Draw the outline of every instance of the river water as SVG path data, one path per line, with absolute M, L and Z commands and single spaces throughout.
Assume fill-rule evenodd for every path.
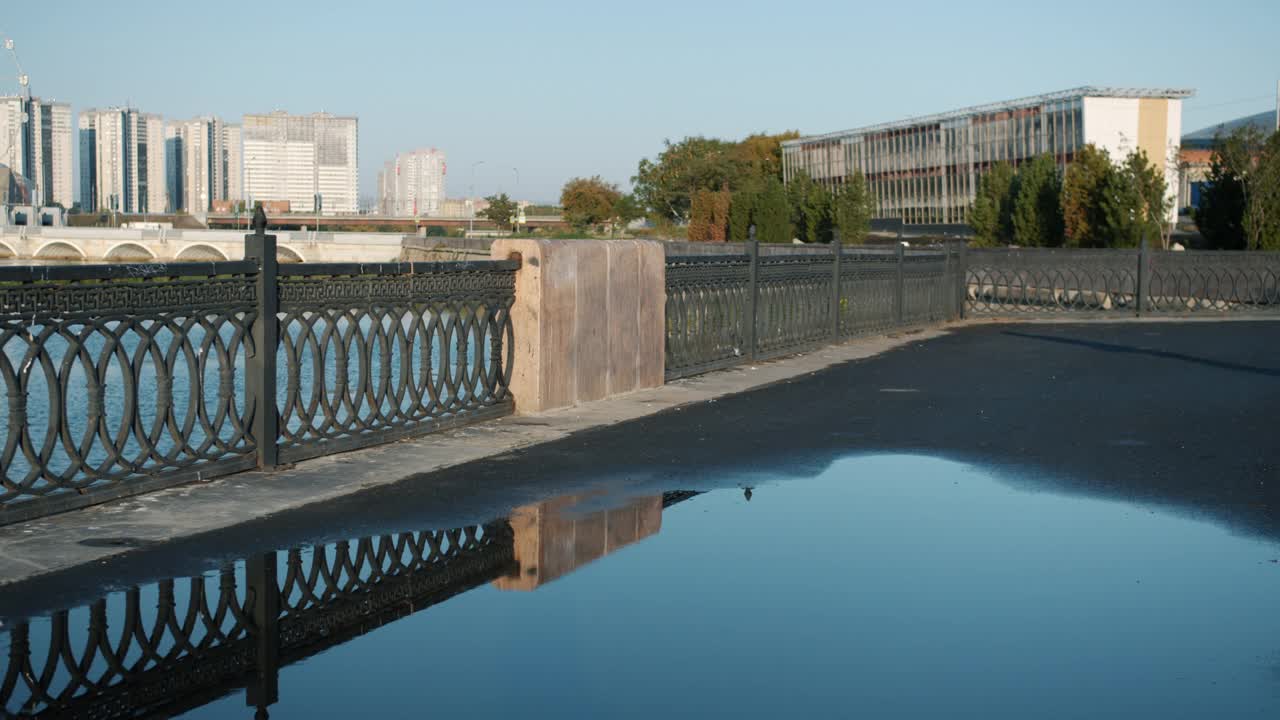
M 1159 506 L 1061 494 L 1043 477 L 1033 487 L 1010 473 L 926 456 L 872 455 L 838 459 L 814 478 L 785 479 L 787 468 L 763 468 L 715 483 L 722 488 L 662 508 L 662 498 L 585 495 L 533 503 L 513 513 L 515 570 L 430 606 L 405 607 L 402 619 L 362 625 L 360 635 L 282 668 L 270 718 L 415 717 L 456 712 L 475 717 L 552 717 L 1195 718 L 1278 717 L 1280 705 L 1280 544 Z M 248 718 L 245 695 L 236 691 L 192 708 L 186 718 Z M 35 618 L 30 635 L 48 635 L 49 618 Z

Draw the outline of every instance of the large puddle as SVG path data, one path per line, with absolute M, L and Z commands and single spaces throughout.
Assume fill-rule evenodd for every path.
M 0 641 L 4 710 L 20 716 L 89 707 L 135 709 L 205 718 L 251 718 L 247 704 L 268 707 L 271 718 L 419 717 L 454 711 L 480 717 L 791 717 L 1276 717 L 1280 703 L 1280 544 L 1162 509 L 1031 489 L 970 466 L 922 456 L 869 456 L 842 459 L 814 479 L 772 482 L 766 474 L 742 478 L 743 489 L 646 497 L 574 496 L 523 507 L 509 519 L 454 531 L 406 532 L 253 558 L 204 577 L 114 594 L 98 605 L 25 621 L 8 620 Z M 255 589 L 271 583 L 281 591 L 264 605 Z

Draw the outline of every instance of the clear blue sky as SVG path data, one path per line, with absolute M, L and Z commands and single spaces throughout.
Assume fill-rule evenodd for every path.
M 245 112 L 322 110 L 360 116 L 361 191 L 372 195 L 377 168 L 397 150 L 434 145 L 449 153 L 449 195 L 466 194 L 473 161 L 484 160 L 475 177 L 477 192 L 516 191 L 514 167 L 520 168 L 520 198 L 554 200 L 566 178 L 598 174 L 626 186 L 640 158 L 658 153 L 663 139 L 695 134 L 727 137 L 789 129 L 816 133 L 1082 85 L 1183 86 L 1199 90 L 1183 113 L 1186 130 L 1272 107 L 1280 68 L 1276 44 L 1280 5 L 1273 0 L 1225 0 L 1218 2 L 1123 0 L 1046 3 L 967 0 L 863 3 L 811 0 L 715 2 L 653 0 L 625 5 L 601 1 L 489 2 L 274 0 L 213 4 L 167 0 L 6 2 L 0 29 L 15 40 L 36 94 L 72 102 L 74 109 L 128 103 L 171 119 L 213 113 L 235 121 Z M 17 88 L 11 71 L 4 71 L 0 93 Z

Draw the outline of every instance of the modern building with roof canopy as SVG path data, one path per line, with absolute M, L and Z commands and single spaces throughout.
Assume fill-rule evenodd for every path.
M 835 191 L 855 173 L 862 173 L 878 205 L 877 218 L 900 219 L 909 224 L 965 224 L 981 178 L 995 164 L 1003 161 L 1016 165 L 1048 153 L 1064 168 L 1084 145 L 1093 144 L 1108 151 L 1117 162 L 1136 149 L 1144 150 L 1153 164 L 1164 167 L 1171 201 L 1177 195 L 1179 180 L 1177 161 L 1181 131 L 1181 101 L 1193 95 L 1193 90 L 1085 87 L 783 142 L 784 181 L 790 182 L 802 172 Z

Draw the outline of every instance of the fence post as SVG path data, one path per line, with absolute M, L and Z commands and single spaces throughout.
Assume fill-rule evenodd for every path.
M 253 622 L 252 634 L 255 650 L 255 671 L 246 688 L 246 705 L 257 708 L 261 711 L 278 701 L 279 637 L 280 595 L 277 580 L 277 560 L 275 551 L 249 557 L 246 561 L 245 575 L 246 581 L 246 601 L 252 603 L 248 610 Z
M 1140 245 L 1138 256 L 1138 273 L 1136 281 L 1136 315 L 1140 317 L 1148 311 L 1148 297 L 1150 290 L 1150 259 L 1147 238 L 1144 232 Z
M 840 327 L 841 311 L 841 267 L 843 251 L 841 231 L 835 228 L 832 239 L 833 257 L 831 300 L 832 305 L 831 330 L 832 340 L 839 340 L 841 333 Z
M 745 319 L 747 324 L 746 331 L 747 357 L 749 361 L 754 362 L 756 358 L 758 298 L 759 245 L 756 232 L 756 227 L 753 223 L 749 228 L 749 236 L 746 247 L 749 258 L 749 281 L 748 294 L 749 310 Z
M 895 293 L 895 307 L 894 314 L 895 324 L 900 326 L 903 324 L 905 315 L 904 310 L 905 290 L 904 271 L 905 247 L 900 241 L 896 246 L 896 270 Z
M 258 263 L 258 271 L 255 287 L 257 312 L 252 331 L 252 354 L 246 358 L 246 403 L 252 403 L 254 409 L 251 433 L 256 443 L 259 468 L 268 469 L 278 466 L 278 412 L 276 404 L 276 356 L 278 344 L 278 269 L 276 236 L 264 234 L 267 222 L 265 214 L 260 207 L 255 210 L 253 221 L 254 232 L 245 236 L 244 258 Z
M 959 245 L 956 270 L 958 278 L 958 315 L 959 319 L 964 319 L 967 300 L 967 240 L 962 240 Z

